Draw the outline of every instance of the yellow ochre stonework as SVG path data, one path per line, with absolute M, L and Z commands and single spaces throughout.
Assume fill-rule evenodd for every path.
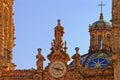
M 13 9 L 13 4 L 14 0 L 0 0 L 0 80 L 120 80 L 120 69 L 119 71 L 120 65 L 120 0 L 112 0 L 112 26 L 107 22 L 104 21 L 104 17 L 102 12 L 100 15 L 100 19 L 96 22 L 89 26 L 90 38 L 90 47 L 88 53 L 89 54 L 81 55 L 79 53 L 79 49 L 77 46 L 75 49 L 76 52 L 72 57 L 73 60 L 71 64 L 67 64 L 70 59 L 69 55 L 67 52 L 66 42 L 63 42 L 62 38 L 64 33 L 64 27 L 62 27 L 59 19 L 57 25 L 54 29 L 54 35 L 55 39 L 51 42 L 51 50 L 50 54 L 47 55 L 48 60 L 50 61 L 48 65 L 44 68 L 43 67 L 43 63 L 45 59 L 42 54 L 42 49 L 38 48 L 38 55 L 36 55 L 37 60 L 36 63 L 37 69 L 29 69 L 19 70 L 15 70 L 15 65 L 12 61 L 12 51 L 15 44 L 14 43 L 14 38 L 15 40 L 14 33 L 14 29 L 13 14 L 14 16 Z M 104 60 L 104 59 L 100 57 L 105 55 L 109 57 L 105 59 L 109 59 L 109 63 L 105 60 L 108 65 L 107 66 L 102 66 L 102 64 L 98 63 L 97 63 L 93 66 L 90 65 L 93 61 L 98 59 L 100 60 Z M 97 57 L 95 59 L 91 60 L 93 57 Z M 84 59 L 85 55 L 86 57 L 85 61 Z
M 12 62 L 12 51 L 15 44 L 14 43 L 14 38 L 15 40 L 14 33 L 14 29 L 13 14 L 13 10 L 12 8 L 13 4 L 13 0 L 0 0 L 0 69 L 3 70 L 14 70 L 15 66 Z

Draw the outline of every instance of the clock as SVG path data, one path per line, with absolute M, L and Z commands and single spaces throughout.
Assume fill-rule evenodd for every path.
M 54 61 L 56 62 L 51 63 L 49 68 L 49 72 L 51 75 L 52 76 L 56 78 L 59 78 L 65 75 L 66 71 L 66 67 L 64 63 L 60 61 Z

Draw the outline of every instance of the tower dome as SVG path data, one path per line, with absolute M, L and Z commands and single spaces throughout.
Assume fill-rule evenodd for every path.
M 81 60 L 80 63 L 81 65 L 89 68 L 106 68 L 108 66 L 109 62 L 108 56 L 111 52 L 111 46 L 110 42 L 111 34 L 111 29 L 112 27 L 110 23 L 104 20 L 103 14 L 101 11 L 99 20 L 95 22 L 89 27 L 90 37 L 90 45 L 89 52 L 87 54 L 83 55 Z
M 95 22 L 90 26 L 89 25 L 89 29 L 96 29 L 94 28 L 99 29 L 104 28 L 108 29 L 112 29 L 110 28 L 112 27 L 110 22 L 104 20 L 103 12 L 102 14 L 101 12 L 99 20 Z

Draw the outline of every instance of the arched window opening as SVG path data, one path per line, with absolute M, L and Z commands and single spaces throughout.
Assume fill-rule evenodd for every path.
M 107 47 L 110 47 L 110 35 L 108 33 L 107 38 Z
M 102 38 L 102 36 L 100 36 L 102 35 L 98 36 L 98 48 L 101 49 L 103 48 L 102 43 L 103 43 Z

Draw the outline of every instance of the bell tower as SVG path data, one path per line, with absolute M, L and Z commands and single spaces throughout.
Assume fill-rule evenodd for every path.
M 100 51 L 101 52 L 105 52 L 109 54 L 110 52 L 111 45 L 110 44 L 111 30 L 111 24 L 110 23 L 105 21 L 103 17 L 103 13 L 101 13 L 100 16 L 99 20 L 94 23 L 93 24 L 89 26 L 90 38 L 90 46 L 89 53 L 92 53 Z
M 99 19 L 93 23 L 89 25 L 90 41 L 90 45 L 88 53 L 82 56 L 82 59 L 79 61 L 81 61 L 80 63 L 83 67 L 92 68 L 107 68 L 109 63 L 108 55 L 111 54 L 111 41 L 110 43 L 111 35 L 111 27 L 112 29 L 111 23 L 105 20 L 103 14 L 102 9 L 104 8 L 102 8 L 105 4 L 102 3 L 102 2 L 98 5 L 101 7 L 101 11 Z
M 111 46 L 110 42 L 111 34 L 111 27 L 112 27 L 110 23 L 105 20 L 104 19 L 103 12 L 102 11 L 102 7 L 106 5 L 101 2 L 101 4 L 97 5 L 101 7 L 101 11 L 100 15 L 99 20 L 93 23 L 93 24 L 89 26 L 90 38 L 90 46 L 89 53 L 100 52 L 104 52 L 108 54 L 111 52 Z
M 119 71 L 120 65 L 120 0 L 112 0 L 112 35 L 111 40 L 112 50 L 112 54 L 111 59 L 114 64 L 113 63 L 114 71 L 114 80 L 120 80 L 120 75 L 119 77 L 120 73 L 120 69 Z
M 15 66 L 12 62 L 12 52 L 14 45 L 14 38 L 15 40 L 14 33 L 14 29 L 13 14 L 13 4 L 14 0 L 0 0 L 0 69 L 5 70 L 10 70 L 14 69 Z

